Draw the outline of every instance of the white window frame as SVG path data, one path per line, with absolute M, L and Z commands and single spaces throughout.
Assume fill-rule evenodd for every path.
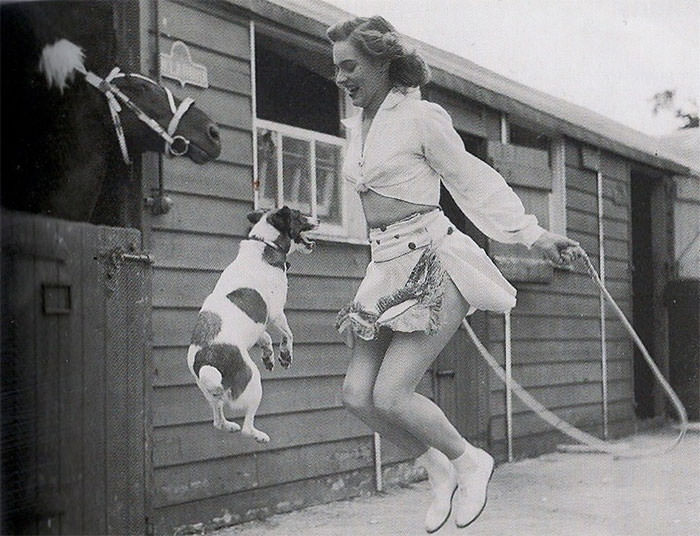
M 256 209 L 262 205 L 262 195 L 260 191 L 259 172 L 260 163 L 257 158 L 257 134 L 260 129 L 269 130 L 274 135 L 277 164 L 277 199 L 273 200 L 276 207 L 286 205 L 292 208 L 304 211 L 306 207 L 292 199 L 284 199 L 284 190 L 283 141 L 285 137 L 304 141 L 309 143 L 308 163 L 311 216 L 316 217 L 323 214 L 326 203 L 320 202 L 317 196 L 317 184 L 318 180 L 316 167 L 316 143 L 319 142 L 338 147 L 340 156 L 339 165 L 336 176 L 334 178 L 336 187 L 332 190 L 325 187 L 324 191 L 334 191 L 338 192 L 341 217 L 341 222 L 338 226 L 327 222 L 321 223 L 316 234 L 343 237 L 348 235 L 348 222 L 344 190 L 341 173 L 345 139 L 330 135 L 262 119 L 254 118 L 253 125 L 256 142 L 256 165 L 254 172 Z

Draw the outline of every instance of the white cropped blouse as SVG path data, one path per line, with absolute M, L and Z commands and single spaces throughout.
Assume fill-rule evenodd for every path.
M 388 94 L 373 120 L 363 147 L 362 132 L 362 112 L 342 121 L 349 133 L 343 172 L 345 179 L 351 182 L 358 192 L 372 190 L 384 196 L 418 204 L 438 206 L 441 180 L 463 213 L 488 237 L 503 243 L 521 243 L 530 248 L 545 230 L 538 225 L 535 215 L 526 215 L 521 201 L 498 172 L 465 150 L 461 139 L 453 127 L 451 118 L 441 106 L 421 99 L 419 88 L 411 88 L 406 91 L 395 89 Z

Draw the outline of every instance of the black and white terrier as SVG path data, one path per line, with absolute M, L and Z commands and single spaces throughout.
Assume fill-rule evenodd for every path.
M 272 211 L 256 211 L 248 214 L 248 219 L 253 225 L 248 237 L 241 241 L 238 255 L 222 273 L 214 289 L 205 300 L 198 316 L 187 355 L 188 366 L 213 411 L 213 425 L 218 429 L 231 432 L 239 431 L 261 443 L 271 440 L 268 435 L 254 427 L 254 417 L 262 397 L 260 372 L 249 355 L 249 349 L 255 345 L 261 346 L 263 363 L 269 371 L 273 368 L 273 355 L 272 340 L 266 329 L 270 323 L 282 332 L 279 353 L 279 363 L 286 369 L 292 363 L 293 339 L 284 311 L 287 295 L 287 255 L 294 251 L 310 252 L 314 244 L 303 235 L 319 226 L 316 220 L 286 206 Z M 223 411 L 226 404 L 234 411 L 245 411 L 243 427 L 226 419 Z

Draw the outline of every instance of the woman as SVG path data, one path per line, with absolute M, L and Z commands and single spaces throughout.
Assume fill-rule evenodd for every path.
M 521 202 L 497 172 L 466 151 L 446 112 L 438 105 L 421 100 L 418 87 L 429 81 L 428 67 L 418 54 L 405 48 L 391 24 L 379 16 L 349 20 L 330 27 L 326 33 L 332 43 L 337 85 L 346 91 L 361 114 L 344 121 L 350 135 L 343 173 L 359 193 L 370 234 L 372 260 L 353 302 L 338 313 L 337 328 L 346 333 L 353 350 L 343 388 L 344 404 L 369 426 L 414 456 L 426 468 L 434 497 L 424 520 L 427 532 L 439 530 L 454 509 L 456 525 L 463 528 L 473 522 L 483 510 L 494 459 L 461 436 L 437 405 L 414 391 L 419 381 L 455 332 L 465 316 L 477 309 L 505 311 L 515 306 L 515 289 L 506 281 L 481 248 L 454 227 L 438 207 L 441 180 L 464 213 L 490 238 L 507 243 L 520 243 L 539 248 L 557 263 L 573 255 L 566 250 L 578 243 L 540 228 L 534 216 L 526 215 Z

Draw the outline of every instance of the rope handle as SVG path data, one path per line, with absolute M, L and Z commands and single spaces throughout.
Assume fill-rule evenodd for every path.
M 656 365 L 637 333 L 606 288 L 585 251 L 578 246 L 567 253 L 572 259 L 583 259 L 588 273 L 601 290 L 605 298 L 612 306 L 615 312 L 620 319 L 666 394 L 673 404 L 680 421 L 680 430 L 678 435 L 671 444 L 660 449 L 630 450 L 619 445 L 611 444 L 581 430 L 568 423 L 549 410 L 533 397 L 519 384 L 511 378 L 510 383 L 513 393 L 527 406 L 546 422 L 564 434 L 581 443 L 590 447 L 593 451 L 612 454 L 616 458 L 637 458 L 664 454 L 677 446 L 686 434 L 688 426 L 688 420 L 686 410 L 675 392 Z M 461 323 L 480 353 L 502 382 L 506 383 L 506 373 L 493 356 L 478 338 L 465 318 Z

